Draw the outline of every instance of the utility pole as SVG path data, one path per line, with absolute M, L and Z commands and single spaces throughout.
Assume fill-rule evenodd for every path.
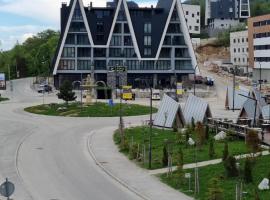
M 236 84 L 235 81 L 236 83 L 235 76 L 236 70 L 236 66 L 235 65 L 233 72 L 233 113 L 235 110 L 235 90 Z

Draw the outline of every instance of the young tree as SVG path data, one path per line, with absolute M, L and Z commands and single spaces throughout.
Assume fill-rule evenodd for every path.
M 199 148 L 203 147 L 201 146 L 204 145 L 205 141 L 205 130 L 203 124 L 200 122 L 198 122 L 196 128 L 195 132 L 196 130 L 197 139 L 197 143 Z
M 210 179 L 210 180 L 208 184 L 208 192 L 207 199 L 210 200 L 222 200 L 223 198 L 223 190 L 221 188 L 220 184 L 220 180 L 217 178 L 214 178 Z
M 253 182 L 252 171 L 252 166 L 253 168 L 252 164 L 253 164 L 251 159 L 246 158 L 248 159 L 245 160 L 244 173 L 244 179 L 246 183 L 250 183 Z
M 163 148 L 163 156 L 162 161 L 163 167 L 169 166 L 168 165 L 168 155 L 169 157 L 168 153 L 166 143 Z
M 237 177 L 239 174 L 239 172 L 236 165 L 236 159 L 232 156 L 227 156 L 229 157 L 225 160 L 224 165 L 226 172 L 227 177 Z
M 223 155 L 222 160 L 225 161 L 227 159 L 229 155 L 228 144 L 227 140 L 226 139 L 224 146 Z
M 209 144 L 209 158 L 212 159 L 213 159 L 215 155 L 214 140 L 212 139 L 210 139 Z
M 183 169 L 184 162 L 183 158 L 184 160 L 182 148 L 180 147 L 177 153 L 177 173 L 182 175 L 183 173 Z
M 257 153 L 259 151 L 260 147 L 259 144 L 260 146 L 260 140 L 258 134 L 258 133 L 253 130 L 252 130 L 248 131 L 248 132 L 246 136 L 246 143 L 248 148 L 250 149 L 251 153 Z
M 191 121 L 191 127 L 193 131 L 194 131 L 196 127 L 195 120 L 192 116 Z
M 74 92 L 72 90 L 72 85 L 70 81 L 67 80 L 66 79 L 60 87 L 60 91 L 57 95 L 59 99 L 61 99 L 65 101 L 65 102 L 67 106 L 69 101 L 73 101 L 76 100 L 77 97 L 76 97 Z

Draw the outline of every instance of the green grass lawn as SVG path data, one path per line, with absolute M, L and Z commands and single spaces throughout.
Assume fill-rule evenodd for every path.
M 59 104 L 41 105 L 25 108 L 25 111 L 32 113 L 39 114 L 55 116 L 59 116 L 80 117 L 112 117 L 119 116 L 119 104 L 114 105 L 116 106 L 111 107 L 107 104 L 103 103 L 96 103 L 92 105 L 88 106 L 84 106 L 81 110 L 81 105 L 77 103 L 72 103 L 67 106 L 64 104 Z M 150 113 L 150 107 L 133 104 L 127 104 L 123 103 L 122 106 L 122 110 L 123 116 L 132 116 L 145 115 Z M 157 108 L 153 108 L 153 112 L 157 112 Z M 59 110 L 59 108 L 65 108 L 67 109 L 61 110 Z
M 218 164 L 216 165 L 208 166 L 199 169 L 200 193 L 196 198 L 202 200 L 208 200 L 207 196 L 209 183 L 209 180 L 215 177 L 218 177 L 220 181 L 220 187 L 223 191 L 223 200 L 235 200 L 235 189 L 238 178 L 228 178 L 225 176 L 225 172 L 223 164 Z M 243 185 L 243 191 L 247 193 L 243 199 L 246 200 L 253 200 L 256 198 L 254 197 L 255 189 L 263 179 L 268 177 L 270 172 L 270 156 L 264 156 L 256 159 L 256 163 L 253 170 L 253 183 Z M 167 174 L 160 175 L 161 180 L 165 183 L 178 190 L 187 194 L 187 195 L 194 196 L 192 192 L 188 192 L 188 185 L 187 180 L 183 180 L 179 182 L 178 176 L 175 173 L 167 178 Z M 266 191 L 258 191 L 260 200 L 270 200 L 270 190 Z M 191 185 L 191 189 L 194 190 L 194 170 L 184 170 L 192 174 Z M 242 160 L 240 165 L 242 169 L 244 165 Z
M 0 102 L 4 101 L 8 101 L 9 99 L 8 98 L 0 97 Z
M 164 145 L 165 141 L 172 141 L 171 147 L 173 154 L 173 165 L 176 165 L 176 153 L 179 149 L 181 147 L 183 151 L 184 159 L 184 163 L 186 164 L 195 162 L 194 158 L 195 152 L 195 148 L 190 146 L 186 146 L 185 144 L 180 144 L 176 142 L 178 138 L 177 134 L 170 130 L 164 130 L 155 128 L 153 129 L 152 144 L 152 168 L 154 169 L 163 168 L 162 164 L 163 150 Z M 126 129 L 125 133 L 129 146 L 133 140 L 133 144 L 140 144 L 140 146 L 145 145 L 148 151 L 149 137 L 149 127 L 136 127 L 134 128 Z M 236 139 L 228 142 L 229 150 L 230 155 L 237 155 L 249 152 L 244 142 L 244 141 Z M 198 152 L 197 157 L 198 161 L 203 161 L 210 160 L 209 153 L 209 145 L 207 142 Z M 222 158 L 224 147 L 224 142 L 223 141 L 214 143 L 215 149 L 215 157 L 211 159 Z M 120 137 L 117 131 L 114 136 L 115 143 L 119 145 L 120 143 Z M 143 164 L 140 162 L 139 164 L 143 167 L 147 168 L 148 167 L 147 163 Z M 123 153 L 128 154 L 130 150 L 124 150 Z M 194 134 L 192 137 L 194 138 Z M 148 155 L 148 153 L 145 154 Z

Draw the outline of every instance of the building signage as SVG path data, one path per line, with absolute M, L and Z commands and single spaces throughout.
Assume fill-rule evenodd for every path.
M 122 66 L 116 66 L 114 67 L 110 67 L 110 71 L 117 72 L 126 72 L 126 67 Z
M 183 84 L 181 83 L 177 83 L 177 95 L 183 95 Z
M 0 73 L 0 90 L 6 90 L 6 85 L 5 74 L 4 73 Z
M 123 93 L 122 98 L 125 100 L 132 100 L 133 96 L 132 90 L 132 86 L 123 86 Z

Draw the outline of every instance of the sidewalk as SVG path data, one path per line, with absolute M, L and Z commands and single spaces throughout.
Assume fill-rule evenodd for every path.
M 141 168 L 137 166 L 120 153 L 117 148 L 112 139 L 114 130 L 117 128 L 115 127 L 109 127 L 101 130 L 95 131 L 88 139 L 88 143 L 89 151 L 94 159 L 96 159 L 97 164 L 110 176 L 118 182 L 136 194 L 143 199 L 148 200 L 189 200 L 194 199 L 175 190 L 164 184 L 159 181 L 158 178 L 148 173 L 148 171 Z
M 212 160 L 200 162 L 197 163 L 197 167 L 203 167 L 211 165 L 214 165 L 222 163 L 222 159 L 214 159 L 216 160 Z M 168 172 L 168 168 L 164 168 L 160 169 L 149 171 L 149 174 L 153 175 L 160 174 Z M 192 163 L 190 164 L 185 164 L 183 167 L 183 169 L 194 169 L 196 167 L 196 163 Z M 236 156 L 235 157 L 237 160 L 246 158 L 251 156 L 251 154 L 245 154 Z M 263 152 L 255 154 L 254 156 L 257 157 L 261 155 L 264 156 L 269 155 L 269 151 L 263 151 Z M 178 167 L 173 167 L 172 169 L 174 172 L 177 168 Z

